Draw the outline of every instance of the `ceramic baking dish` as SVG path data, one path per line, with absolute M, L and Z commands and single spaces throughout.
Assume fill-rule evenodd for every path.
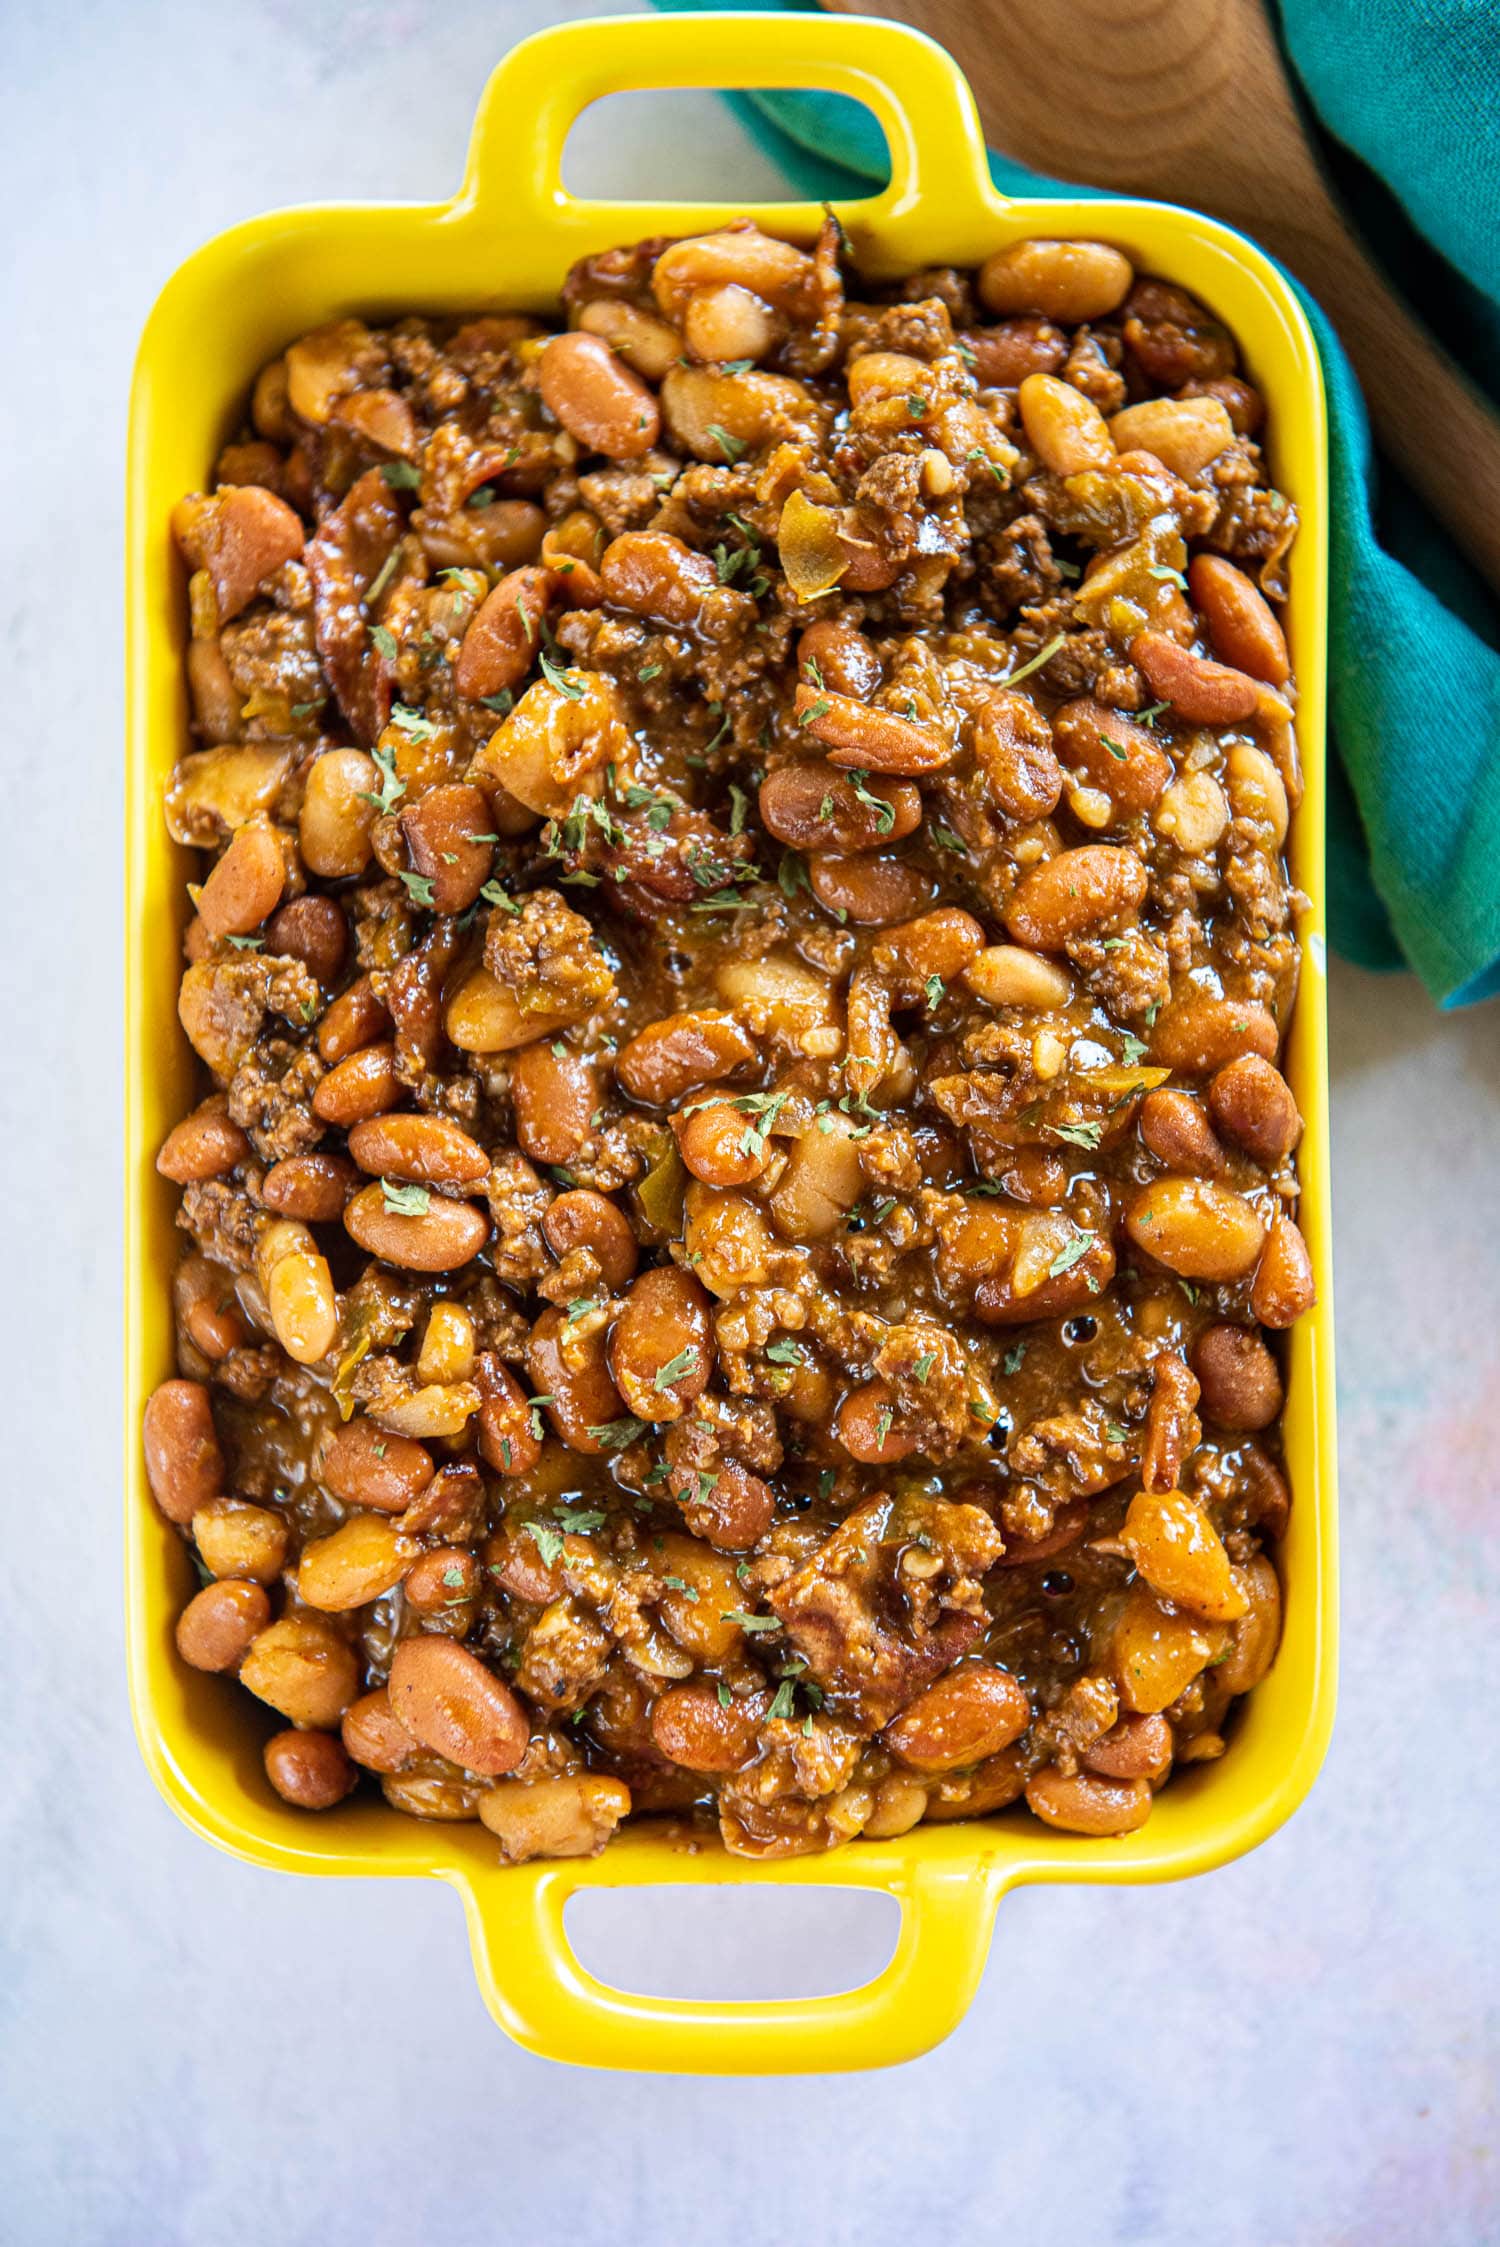
M 1129 201 L 1004 201 L 992 189 L 972 95 L 941 48 L 895 23 L 846 17 L 733 15 L 579 21 L 530 39 L 500 64 L 483 93 L 461 192 L 446 205 L 333 205 L 276 212 L 218 235 L 174 273 L 151 314 L 139 352 L 130 420 L 128 513 L 126 1528 L 130 1684 L 141 1749 L 158 1786 L 179 1815 L 205 1838 L 254 1863 L 316 1876 L 437 1876 L 462 1897 L 484 2001 L 513 2038 L 557 2060 L 669 2071 L 780 2072 L 875 2067 L 923 2053 L 961 2019 L 980 1981 L 999 1898 L 1024 1881 L 1143 1882 L 1205 1871 L 1254 1847 L 1286 1818 L 1308 1791 L 1328 1739 L 1335 1693 L 1335 1507 L 1323 902 L 1326 496 L 1324 415 L 1319 360 L 1293 291 L 1262 253 L 1221 225 L 1180 209 Z M 1285 1635 L 1275 1667 L 1246 1705 L 1226 1759 L 1174 1779 L 1140 1833 L 1097 1841 L 1052 1834 L 1019 1813 L 849 1845 L 827 1856 L 761 1865 L 674 1843 L 649 1824 L 627 1830 L 598 1860 L 503 1868 L 483 1827 L 421 1823 L 364 1798 L 315 1818 L 287 1807 L 267 1787 L 258 1750 L 268 1726 L 234 1684 L 184 1668 L 171 1635 L 193 1573 L 186 1547 L 152 1509 L 138 1436 L 145 1395 L 174 1368 L 169 1297 L 175 1193 L 152 1169 L 156 1147 L 189 1100 L 193 1062 L 175 1018 L 188 859 L 165 835 L 162 782 L 189 742 L 182 665 L 187 599 L 166 526 L 177 495 L 202 485 L 259 366 L 302 330 L 342 313 L 550 308 L 572 260 L 615 243 L 713 228 L 740 205 L 581 202 L 561 185 L 561 150 L 576 115 L 596 98 L 630 88 L 753 86 L 833 89 L 868 103 L 889 139 L 893 177 L 882 193 L 839 207 L 860 266 L 879 276 L 938 262 L 965 265 L 1026 234 L 1101 236 L 1199 295 L 1229 324 L 1269 405 L 1273 475 L 1301 509 L 1289 614 L 1308 788 L 1293 833 L 1293 874 L 1311 901 L 1300 922 L 1302 977 L 1288 1069 L 1304 1117 L 1302 1222 L 1315 1264 L 1320 1306 L 1291 1331 L 1285 1436 L 1295 1502 L 1284 1547 Z M 902 1905 L 901 1936 L 883 1973 L 856 1991 L 781 2003 L 682 2002 L 608 1988 L 581 1968 L 564 1933 L 563 1905 L 575 1890 L 646 1883 L 769 1883 L 879 1889 Z M 821 214 L 807 204 L 753 206 L 762 227 L 806 242 Z

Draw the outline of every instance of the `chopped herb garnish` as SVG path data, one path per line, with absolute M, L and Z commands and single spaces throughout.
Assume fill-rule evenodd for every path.
M 1090 1150 L 1098 1148 L 1102 1133 L 1102 1124 L 1094 1121 L 1071 1123 L 1055 1123 L 1049 1126 L 1053 1136 L 1068 1143 Z
M 244 935 L 230 934 L 226 940 L 237 950 L 253 950 L 261 948 L 265 941 L 263 937 L 256 935 Z
M 679 1575 L 669 1574 L 661 1579 L 667 1587 L 683 1595 L 692 1603 L 697 1603 L 700 1595 L 697 1589 L 691 1586 Z
M 793 1715 L 795 1699 L 795 1686 L 791 1680 L 785 1680 L 779 1684 L 767 1713 L 768 1720 L 787 1720 Z
M 656 1371 L 653 1385 L 658 1392 L 664 1392 L 669 1389 L 678 1381 L 689 1377 L 696 1372 L 700 1363 L 700 1351 L 696 1345 L 689 1344 Z
M 1027 1354 L 1028 1344 L 1024 1340 L 1013 1345 L 1007 1352 L 1003 1361 L 1002 1370 L 1007 1377 L 1014 1377 L 1019 1371 Z
M 882 837 L 888 836 L 895 827 L 895 806 L 868 786 L 868 774 L 863 770 L 851 768 L 847 776 L 857 800 L 876 811 L 876 832 Z
M 540 658 L 540 667 L 544 677 L 556 690 L 572 700 L 580 700 L 584 691 L 583 680 L 569 669 L 559 667 L 545 651 Z
M 920 1383 L 925 1384 L 937 1359 L 939 1353 L 935 1350 L 929 1350 L 922 1353 L 915 1361 L 912 1368 L 915 1379 Z
M 831 702 L 821 698 L 806 707 L 798 718 L 798 727 L 805 727 L 817 719 L 826 715 L 831 708 Z
M 587 1427 L 586 1431 L 604 1450 L 622 1450 L 638 1439 L 645 1431 L 645 1423 L 635 1417 L 626 1415 L 607 1423 Z
M 417 1183 L 405 1184 L 382 1176 L 380 1183 L 386 1209 L 394 1213 L 409 1216 L 425 1216 L 429 1211 L 431 1198 L 427 1188 Z
M 498 882 L 490 880 L 481 887 L 479 895 L 485 902 L 514 916 L 520 916 L 523 910 L 521 905 L 504 890 Z
M 412 463 L 402 460 L 381 463 L 380 474 L 391 489 L 416 489 L 420 487 L 421 477 L 419 469 Z
M 420 906 L 431 909 L 434 904 L 434 877 L 426 876 L 410 871 L 402 870 L 399 875 L 413 901 Z
M 940 1004 L 946 993 L 946 987 L 940 974 L 934 973 L 927 980 L 925 987 L 926 1003 L 931 1008 L 935 1008 Z
M 774 1631 L 782 1628 L 778 1618 L 759 1615 L 740 1610 L 721 1611 L 721 1619 L 729 1621 L 752 1634 Z
M 1117 761 L 1127 761 L 1128 751 L 1126 747 L 1113 738 L 1101 732 L 1098 736 L 1101 743 Z
M 767 1359 L 773 1363 L 784 1366 L 800 1365 L 805 1362 L 800 1344 L 791 1338 L 781 1338 L 767 1345 L 765 1353 Z
M 1014 685 L 1022 679 L 1043 668 L 1065 643 L 1066 634 L 1056 634 L 1041 650 L 1018 669 L 1007 674 L 1001 684 Z
M 393 666 L 399 660 L 399 649 L 393 634 L 382 623 L 371 627 L 370 637 L 377 650 L 385 661 Z
M 720 1680 L 716 1688 L 719 1705 L 723 1708 L 729 1708 L 732 1704 L 733 1696 L 727 1684 Z
M 481 705 L 501 717 L 507 716 L 513 708 L 515 699 L 513 689 L 505 688 L 493 694 L 479 698 Z
M 892 1408 L 884 1407 L 877 1415 L 875 1423 L 875 1439 L 878 1447 L 883 1447 L 890 1434 L 894 1417 Z
M 390 721 L 415 741 L 425 741 L 431 739 L 438 730 L 434 722 L 424 717 L 422 713 L 400 702 L 393 704 Z
M 733 437 L 719 424 L 714 423 L 707 425 L 707 434 L 714 439 L 721 449 L 727 462 L 733 463 L 743 456 L 747 448 L 743 442 Z
M 928 831 L 929 839 L 936 847 L 962 855 L 965 846 L 941 820 L 929 824 Z
M 1059 1277 L 1085 1258 L 1095 1242 L 1095 1232 L 1083 1230 L 1060 1249 L 1048 1268 L 1048 1277 Z
M 554 1566 L 562 1556 L 564 1549 L 564 1536 L 558 1529 L 539 1521 L 527 1521 L 523 1526 L 526 1533 L 534 1539 L 544 1564 L 549 1567 Z

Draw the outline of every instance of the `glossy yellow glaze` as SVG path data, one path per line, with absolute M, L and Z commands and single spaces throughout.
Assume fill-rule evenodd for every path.
M 1262 253 L 1223 226 L 1182 209 L 1127 201 L 1004 202 L 992 188 L 969 88 L 940 47 L 887 20 L 746 14 L 576 22 L 530 39 L 500 64 L 483 93 L 461 192 L 447 205 L 333 206 L 276 212 L 220 234 L 174 273 L 150 316 L 138 356 L 129 439 L 125 1474 L 129 1668 L 138 1736 L 156 1784 L 187 1824 L 231 1853 L 283 1870 L 330 1875 L 436 1875 L 462 1894 L 485 2002 L 510 2034 L 533 2050 L 574 2063 L 687 2072 L 796 2072 L 889 2065 L 928 2050 L 961 2019 L 980 1981 L 998 1898 L 1022 1881 L 1148 1881 L 1204 1871 L 1250 1849 L 1284 1821 L 1312 1785 L 1331 1727 L 1335 1693 L 1336 1537 L 1323 911 L 1326 469 L 1322 374 L 1294 293 Z M 184 579 L 166 528 L 179 493 L 200 486 L 259 366 L 302 330 L 340 313 L 548 308 L 572 259 L 618 242 L 712 228 L 743 206 L 580 202 L 563 191 L 559 161 L 570 124 L 590 101 L 625 88 L 817 86 L 863 99 L 881 120 L 894 160 L 889 187 L 839 210 L 862 268 L 891 275 L 932 262 L 971 264 L 1020 235 L 1095 235 L 1121 245 L 1138 267 L 1183 282 L 1228 322 L 1269 405 L 1273 474 L 1302 511 L 1289 606 L 1308 789 L 1293 834 L 1293 874 L 1313 902 L 1302 920 L 1303 976 L 1288 1069 L 1305 1121 L 1302 1212 L 1321 1302 L 1291 1333 L 1286 1439 L 1295 1503 L 1283 1552 L 1286 1634 L 1273 1672 L 1250 1698 L 1227 1758 L 1173 1781 L 1138 1834 L 1083 1841 L 1016 1818 L 921 1828 L 899 1839 L 761 1867 L 637 1827 L 592 1862 L 501 1868 L 484 1828 L 423 1824 L 365 1800 L 313 1818 L 280 1802 L 263 1778 L 256 1713 L 232 1682 L 187 1670 L 174 1656 L 171 1628 L 192 1574 L 186 1548 L 153 1511 L 138 1438 L 144 1396 L 173 1369 L 168 1277 L 175 1257 L 174 1190 L 154 1175 L 154 1151 L 188 1101 L 192 1061 L 174 1015 L 187 866 L 161 822 L 162 782 L 186 744 Z M 777 2004 L 669 2002 L 608 1988 L 581 1969 L 566 1940 L 562 1907 L 576 1888 L 693 1881 L 877 1887 L 904 1906 L 898 1949 L 880 1977 L 853 1992 Z M 751 207 L 762 227 L 808 240 L 821 214 L 804 204 Z

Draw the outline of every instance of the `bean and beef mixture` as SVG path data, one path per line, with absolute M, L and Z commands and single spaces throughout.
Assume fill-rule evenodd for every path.
M 628 1813 L 671 1813 L 760 1858 L 1024 1804 L 1049 1826 L 1101 1836 L 1139 1828 L 1173 1769 L 1223 1753 L 1231 1704 L 1267 1671 L 1279 1636 L 1278 1335 L 1313 1299 L 1292 1160 L 1301 1119 L 1277 1063 L 1298 969 L 1283 845 L 1299 789 L 1288 651 L 1276 616 L 1296 512 L 1266 480 L 1259 397 L 1204 306 L 1097 242 L 1026 242 L 983 265 L 861 288 L 833 218 L 809 251 L 743 226 L 585 259 L 564 286 L 565 331 L 520 316 L 332 322 L 261 372 L 246 425 L 171 525 L 189 574 L 194 747 L 169 782 L 170 833 L 200 851 L 179 1016 L 210 1082 L 158 1158 L 179 1188 L 178 1367 L 147 1407 L 149 1478 L 203 1577 L 176 1634 L 186 1663 L 236 1676 L 281 1718 L 264 1763 L 288 1802 L 326 1808 L 370 1774 L 391 1805 L 427 1819 L 482 1819 L 508 1860 L 596 1851 Z

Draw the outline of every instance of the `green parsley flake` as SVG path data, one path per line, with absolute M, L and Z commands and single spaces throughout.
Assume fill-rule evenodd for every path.
M 402 1183 L 383 1176 L 380 1183 L 386 1209 L 393 1213 L 419 1217 L 428 1215 L 431 1198 L 428 1189 L 417 1183 Z
M 1058 1277 L 1070 1270 L 1087 1256 L 1095 1241 L 1096 1233 L 1085 1230 L 1080 1232 L 1060 1249 L 1048 1268 L 1049 1277 Z

